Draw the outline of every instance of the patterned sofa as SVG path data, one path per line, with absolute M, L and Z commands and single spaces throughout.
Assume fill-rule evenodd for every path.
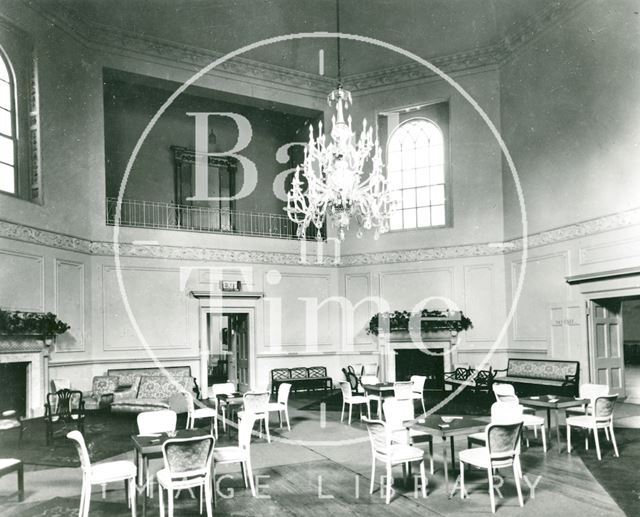
M 509 358 L 507 370 L 496 370 L 496 372 L 505 372 L 507 375 L 494 377 L 493 382 L 508 383 L 513 385 L 518 395 L 551 394 L 571 396 L 578 396 L 580 365 L 578 361 L 547 360 L 537 359 L 519 359 Z
M 168 367 L 162 371 L 156 368 L 126 369 L 109 369 L 107 375 L 94 377 L 91 392 L 84 395 L 89 404 L 84 404 L 87 409 L 109 408 L 113 411 L 136 413 L 170 408 L 179 413 L 186 412 L 186 403 L 181 393 L 185 390 L 198 398 L 199 391 L 196 381 L 191 375 L 190 366 L 182 367 Z

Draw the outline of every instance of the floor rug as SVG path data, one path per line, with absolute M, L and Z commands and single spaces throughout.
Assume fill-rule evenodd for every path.
M 590 450 L 584 450 L 584 435 L 578 431 L 575 432 L 576 437 L 572 441 L 574 446 L 573 453 L 578 453 L 584 464 L 596 479 L 605 489 L 627 515 L 634 516 L 640 515 L 640 486 L 637 473 L 640 462 L 640 429 L 616 428 L 615 434 L 620 456 L 615 458 L 611 444 L 604 439 L 604 433 L 600 432 L 602 460 L 598 461 L 593 440 L 590 440 Z
M 490 411 L 490 407 L 493 401 L 486 393 L 476 393 L 463 391 L 435 411 L 439 414 L 482 415 L 488 415 Z M 333 393 L 310 403 L 299 409 L 310 411 L 319 411 L 321 403 L 325 402 L 327 411 L 340 411 L 342 407 L 342 396 L 340 392 L 333 392 Z M 431 410 L 439 404 L 443 402 L 453 392 L 447 392 L 435 391 L 433 392 L 425 392 L 425 406 L 427 411 Z M 416 413 L 421 409 L 419 402 L 416 402 Z
M 78 454 L 71 440 L 66 438 L 66 434 L 76 428 L 75 424 L 54 424 L 54 437 L 50 445 L 46 445 L 45 432 L 45 424 L 42 418 L 23 420 L 23 434 L 21 444 L 18 439 L 18 433 L 13 430 L 0 433 L 0 450 L 2 455 L 7 455 L 9 450 L 11 456 L 20 459 L 26 464 L 56 467 L 76 467 L 80 465 Z M 136 432 L 136 415 L 124 414 L 113 414 L 98 412 L 87 414 L 84 427 L 84 436 L 92 463 L 103 460 L 133 449 L 130 436 Z

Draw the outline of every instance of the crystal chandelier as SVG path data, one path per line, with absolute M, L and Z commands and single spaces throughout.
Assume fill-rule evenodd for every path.
M 327 99 L 330 106 L 335 105 L 336 112 L 332 117 L 332 127 L 329 142 L 323 133 L 322 122 L 318 126 L 318 136 L 314 137 L 313 127 L 310 127 L 309 144 L 305 150 L 303 166 L 297 166 L 292 182 L 292 188 L 288 193 L 286 210 L 290 219 L 298 225 L 297 232 L 299 238 L 303 238 L 311 224 L 315 225 L 317 238 L 321 239 L 321 230 L 328 215 L 337 229 L 339 239 L 343 240 L 353 218 L 359 226 L 357 236 L 362 238 L 363 230 L 374 230 L 374 238 L 388 231 L 390 206 L 387 182 L 383 172 L 380 146 L 376 135 L 374 140 L 372 126 L 367 127 L 367 120 L 363 120 L 362 131 L 358 139 L 352 128 L 351 116 L 345 121 L 345 112 L 352 103 L 351 93 L 342 88 L 340 68 L 340 41 L 338 37 L 338 87 L 330 93 Z

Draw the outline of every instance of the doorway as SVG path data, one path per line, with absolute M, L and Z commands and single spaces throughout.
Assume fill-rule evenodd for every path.
M 593 382 L 609 385 L 611 392 L 626 398 L 626 402 L 640 404 L 640 296 L 629 296 L 627 297 L 615 297 L 589 300 L 589 315 L 590 361 L 592 366 Z
M 250 390 L 250 349 L 249 314 L 245 312 L 206 312 L 206 341 L 208 345 L 208 385 L 226 382 L 233 382 L 241 393 Z

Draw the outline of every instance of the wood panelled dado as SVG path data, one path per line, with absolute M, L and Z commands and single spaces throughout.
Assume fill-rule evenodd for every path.
M 182 349 L 189 348 L 188 331 L 189 326 L 188 293 L 180 289 L 180 268 L 171 268 L 122 267 L 121 270 L 126 294 L 133 315 L 150 348 L 154 350 L 169 349 Z M 117 282 L 116 269 L 111 266 L 102 266 L 103 298 L 103 347 L 104 351 L 140 350 L 144 348 L 133 328 L 126 311 L 122 293 Z M 197 326 L 197 319 L 192 324 Z
M 55 313 L 71 327 L 68 332 L 56 338 L 56 352 L 84 351 L 85 319 L 85 269 L 83 263 L 65 260 L 56 259 L 54 274 L 55 296 Z
M 464 312 L 472 318 L 473 328 L 466 332 L 465 340 L 469 342 L 492 342 L 496 337 L 496 302 L 495 298 L 496 288 L 494 281 L 494 270 L 492 264 L 479 264 L 479 265 L 464 266 Z
M 366 334 L 366 328 L 371 317 L 375 313 L 379 312 L 377 305 L 370 300 L 371 294 L 371 273 L 362 273 L 360 274 L 346 274 L 344 278 L 345 283 L 344 290 L 346 299 L 350 302 L 353 309 L 353 326 L 352 333 L 349 337 L 353 337 L 353 342 L 357 344 L 371 344 L 372 341 L 370 336 Z M 345 325 L 347 322 L 343 320 L 342 324 Z M 345 329 L 349 333 L 350 329 Z
M 45 307 L 44 298 L 45 294 L 44 285 L 44 256 L 5 250 L 0 250 L 0 307 L 9 308 L 15 310 L 43 312 Z
M 517 341 L 540 342 L 548 342 L 548 310 L 549 304 L 559 304 L 567 301 L 568 289 L 564 279 L 568 270 L 568 252 L 542 256 L 530 256 L 526 265 L 523 288 L 517 306 L 512 326 L 513 330 L 513 339 Z M 513 302 L 522 265 L 522 261 L 513 261 L 511 267 L 511 283 L 512 291 L 511 304 Z
M 380 273 L 379 279 L 380 285 L 380 296 L 387 301 L 392 310 L 411 310 L 421 301 L 431 298 L 436 298 L 427 303 L 425 307 L 442 307 L 445 300 L 452 300 L 460 305 L 458 301 L 453 300 L 453 268 L 434 268 L 417 270 L 397 271 Z
M 273 300 L 280 301 L 281 311 L 281 321 L 269 310 L 265 309 L 264 316 L 264 327 L 267 336 L 271 335 L 273 325 L 281 325 L 281 336 L 283 351 L 305 352 L 307 348 L 306 336 L 308 322 L 306 317 L 307 299 L 316 299 L 319 306 L 317 317 L 317 345 L 322 346 L 328 346 L 332 342 L 330 331 L 332 310 L 335 315 L 338 304 L 334 302 L 324 303 L 330 295 L 330 276 L 321 274 L 281 272 L 280 282 L 275 285 L 265 282 L 265 296 Z

